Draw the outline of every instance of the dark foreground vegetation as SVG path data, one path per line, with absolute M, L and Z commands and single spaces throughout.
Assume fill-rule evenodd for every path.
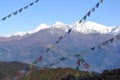
M 39 70 L 35 68 L 31 70 L 30 73 L 23 77 L 24 78 L 18 79 L 21 80 L 76 80 L 76 75 L 77 71 L 73 69 L 69 68 L 60 68 L 52 69 L 46 68 L 48 69 L 41 69 Z M 86 71 L 79 71 L 78 74 L 78 80 L 120 80 L 120 67 L 119 69 L 109 70 L 102 71 L 104 72 L 100 74 L 95 72 L 90 73 Z M 21 71 L 19 70 L 25 69 L 23 68 L 29 64 L 25 64 L 18 62 L 0 62 L 0 80 L 8 80 L 14 76 L 16 72 Z

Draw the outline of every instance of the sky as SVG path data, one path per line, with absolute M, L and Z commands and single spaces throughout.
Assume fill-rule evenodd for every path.
M 40 24 L 44 23 L 48 25 L 52 25 L 58 21 L 59 21 L 66 24 L 71 24 L 75 23 L 75 22 L 80 20 L 86 13 L 94 7 L 99 0 L 38 0 L 40 1 L 32 6 L 31 6 L 26 9 L 25 9 L 20 13 L 16 15 L 6 19 L 7 20 L 2 21 L 2 18 L 22 8 L 30 3 L 36 1 L 34 0 L 0 0 L 0 36 L 6 36 L 14 34 L 17 32 L 25 32 L 30 31 L 34 29 L 40 25 Z M 104 0 L 102 4 L 100 4 L 99 8 L 95 10 L 95 12 L 91 14 L 92 15 L 85 20 L 87 21 L 91 21 L 96 22 L 103 25 L 110 26 L 115 26 L 120 25 L 120 0 Z

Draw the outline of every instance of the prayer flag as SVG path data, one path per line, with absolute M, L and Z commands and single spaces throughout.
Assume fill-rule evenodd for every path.
M 80 59 L 81 63 L 85 63 L 85 60 L 82 58 Z
M 95 6 L 93 9 L 92 7 L 92 12 L 96 11 L 95 10 Z
M 97 3 L 96 6 L 97 9 L 99 7 L 99 3 Z
M 108 44 L 109 42 L 110 41 L 106 41 L 102 43 L 104 46 Z
M 6 17 L 10 18 L 12 14 L 10 14 Z
M 83 18 L 84 22 L 86 19 L 86 14 Z
M 3 21 L 7 18 L 5 17 L 1 19 L 3 20 Z
M 74 56 L 76 57 L 80 57 L 80 54 L 75 54 Z
M 114 39 L 114 37 L 109 40 L 111 43 L 112 43 Z
M 69 35 L 72 29 L 69 29 L 68 32 Z
M 47 52 L 51 49 L 49 48 L 45 51 Z
M 80 65 L 80 59 L 78 59 L 77 64 Z
M 89 65 L 86 63 L 85 63 L 82 65 L 86 68 L 84 69 L 88 69 Z
M 33 64 L 31 64 L 29 66 L 31 70 L 33 68 Z
M 91 50 L 94 50 L 95 48 L 96 47 L 92 47 Z
M 24 71 L 25 70 L 27 73 L 30 69 L 29 66 L 25 67 Z
M 35 3 L 36 3 L 40 0 L 36 0 Z
M 60 43 L 59 42 L 59 41 L 60 40 L 56 41 L 56 44 Z
M 62 35 L 59 39 L 59 41 L 63 38 Z
M 52 44 L 51 49 L 55 48 L 55 45 L 53 45 Z
M 41 56 L 36 60 L 41 61 L 42 61 L 42 56 Z
M 80 24 L 82 22 L 82 18 L 79 22 Z
M 88 17 L 90 16 L 90 11 L 87 13 Z
M 28 5 L 32 6 L 33 4 L 33 2 Z
M 59 59 L 61 60 L 61 61 L 66 59 L 67 58 L 63 57 Z
M 25 9 L 29 8 L 28 7 L 28 5 L 23 8 Z
M 36 59 L 33 63 L 33 64 L 37 64 L 37 60 Z
M 79 65 L 77 65 L 76 68 L 77 72 L 79 69 Z
M 20 10 L 19 8 L 19 13 L 21 13 L 23 9 L 22 7 Z
M 17 11 L 16 11 L 12 14 L 16 15 L 17 13 Z
M 14 75 L 17 77 L 20 76 L 20 72 L 18 72 Z

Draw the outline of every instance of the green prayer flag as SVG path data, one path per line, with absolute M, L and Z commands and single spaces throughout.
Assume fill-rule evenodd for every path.
M 86 61 L 82 58 L 80 59 L 81 63 L 84 63 Z
M 77 72 L 79 69 L 79 65 L 77 65 L 76 68 Z
M 83 18 L 84 22 L 86 19 L 86 14 Z

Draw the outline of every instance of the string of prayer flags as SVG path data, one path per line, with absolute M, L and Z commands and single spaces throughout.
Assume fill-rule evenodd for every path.
M 103 3 L 103 0 L 101 0 L 89 11 L 88 12 L 88 13 L 82 17 L 82 19 L 80 19 L 79 23 L 81 23 L 83 19 L 84 21 L 85 21 L 88 15 L 89 18 L 91 14 L 91 12 L 95 12 L 95 8 L 98 8 L 100 3 Z
M 1 19 L 2 21 L 6 20 L 6 19 L 11 17 L 13 14 L 14 16 L 17 15 L 19 13 L 20 13 L 24 10 L 22 9 L 27 9 L 28 7 L 33 5 L 33 4 L 38 2 L 40 0 L 35 0 L 37 1 L 32 2 L 28 5 L 27 5 L 22 8 L 21 8 L 18 10 L 14 12 L 9 15 L 4 17 Z
M 86 61 L 82 58 L 80 58 L 80 55 L 76 54 L 78 55 L 73 55 L 73 57 L 76 56 L 74 57 L 78 56 L 79 57 L 77 61 L 77 65 L 76 70 L 79 70 L 80 62 L 81 62 L 86 69 L 90 66 L 85 62 Z M 99 3 L 98 3 L 94 6 L 96 7 L 93 7 L 82 19 L 78 22 L 81 23 L 83 19 L 85 21 L 87 17 L 88 15 L 88 18 L 91 14 L 91 10 L 93 12 L 96 10 L 94 9 L 99 7 Z M 23 9 L 26 9 L 30 6 L 34 5 L 33 4 L 38 2 L 40 0 L 36 0 L 36 1 L 33 2 L 35 3 L 30 3 L 29 6 L 28 5 L 23 8 L 19 9 L 16 13 L 16 15 L 18 11 L 19 13 L 22 12 Z M 66 34 L 62 37 L 61 37 L 54 43 L 57 44 L 58 44 L 61 39 L 62 41 L 62 38 L 68 34 L 70 34 L 70 33 L 72 30 L 73 29 L 69 29 L 67 33 L 67 34 Z M 25 66 L 24 73 L 30 71 L 31 68 L 30 65 L 26 67 Z M 42 60 L 42 59 L 41 55 L 38 59 L 33 62 L 33 64 L 37 64 L 37 62 Z M 59 60 L 58 62 L 52 63 L 49 65 L 45 65 L 44 67 L 52 66 L 53 65 L 59 63 Z M 54 48 L 55 45 L 52 46 L 46 50 L 46 54 L 49 50 L 50 51 L 51 48 Z M 67 59 L 63 57 L 59 59 L 61 60 L 60 61 Z M 7 18 L 5 17 L 3 18 L 1 19 L 4 20 Z M 103 2 L 103 0 L 100 1 Z M 78 75 L 78 73 L 75 74 Z M 96 48 L 91 48 L 94 49 Z M 12 15 L 12 14 L 11 13 L 11 15 Z M 11 16 L 10 15 L 10 17 L 11 17 Z M 77 79 L 77 78 L 76 77 L 76 79 Z
M 96 46 L 99 50 L 100 49 L 105 46 L 113 42 L 114 41 L 114 37 L 112 38 L 109 39 L 109 40 L 102 42 L 102 43 L 95 46 L 89 49 L 91 50 L 95 50 Z M 120 40 L 120 36 L 119 34 L 119 38 Z M 118 37 L 117 35 L 116 38 Z
M 80 56 L 77 61 L 76 71 L 76 75 L 74 76 L 76 76 L 76 80 L 78 80 L 78 77 L 79 73 L 78 73 L 80 65 Z
M 56 42 L 57 45 L 59 42 L 63 37 L 61 36 Z

